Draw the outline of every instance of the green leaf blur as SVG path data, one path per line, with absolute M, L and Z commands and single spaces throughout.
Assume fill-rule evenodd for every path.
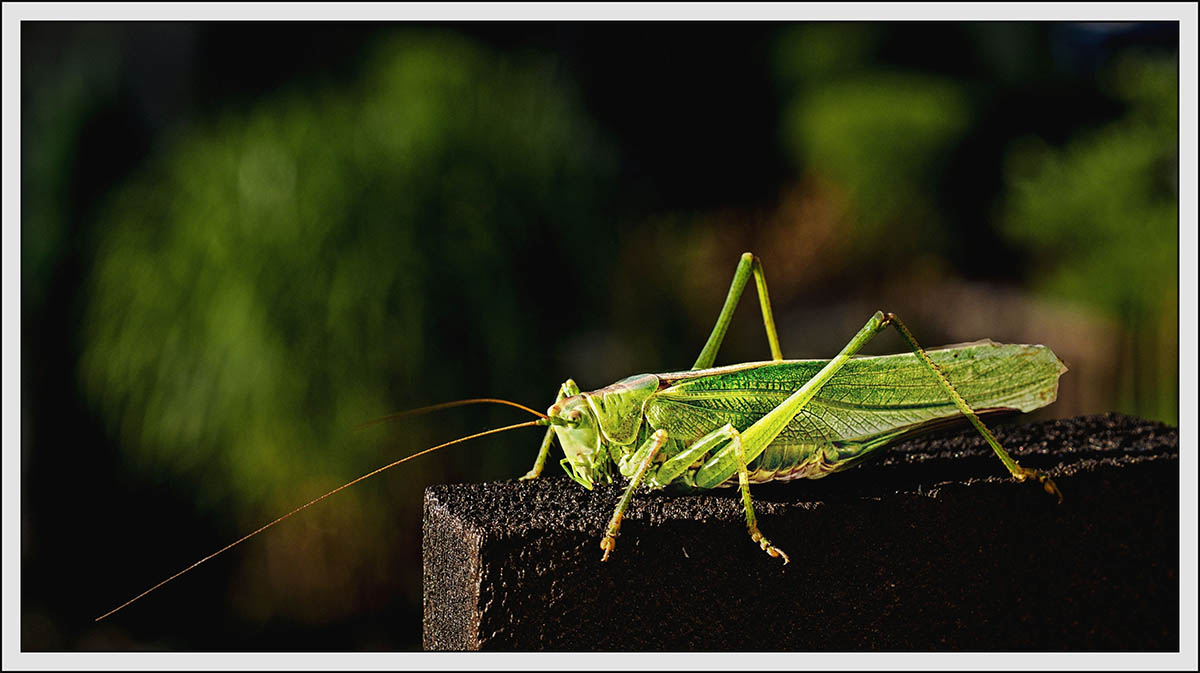
M 1110 76 L 1110 86 L 1129 106 L 1123 119 L 1088 132 L 1059 150 L 1032 139 L 1018 145 L 1010 157 L 1008 176 L 1010 195 L 1004 221 L 1006 235 L 1028 249 L 1038 269 L 1034 286 L 1038 292 L 1088 305 L 1128 327 L 1122 338 L 1122 362 L 1118 407 L 1146 417 L 1177 424 L 1178 388 L 1178 73 L 1175 61 L 1133 53 L 1117 63 Z

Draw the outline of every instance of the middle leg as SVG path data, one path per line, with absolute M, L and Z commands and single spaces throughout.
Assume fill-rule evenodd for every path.
M 752 541 L 758 544 L 772 557 L 782 557 L 786 565 L 790 560 L 787 554 L 773 545 L 759 531 L 752 500 L 749 491 L 749 472 L 741 435 L 732 425 L 728 423 L 698 440 L 686 449 L 661 464 L 650 482 L 651 485 L 661 488 L 673 481 L 689 467 L 715 451 L 731 450 L 737 461 L 739 484 L 747 526 Z
M 759 544 L 761 548 L 771 556 L 777 558 L 782 557 L 785 565 L 791 561 L 788 555 L 773 545 L 758 529 L 756 516 L 749 490 L 749 472 L 741 435 L 731 424 L 727 424 L 718 431 L 730 440 L 729 446 L 737 460 L 739 487 L 743 502 L 743 507 L 748 531 L 753 542 Z

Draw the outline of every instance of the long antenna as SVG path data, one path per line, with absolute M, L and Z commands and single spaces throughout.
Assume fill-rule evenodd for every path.
M 507 400 L 495 398 L 472 398 L 442 403 L 393 413 L 361 423 L 355 426 L 354 430 L 360 430 L 377 424 L 394 420 L 407 416 L 421 414 L 439 410 L 474 404 L 488 403 L 505 405 L 517 408 L 544 419 L 546 415 L 521 404 Z
M 248 534 L 215 552 L 203 558 L 155 585 L 114 609 L 96 618 L 96 622 L 100 621 L 133 603 L 162 586 L 211 559 L 223 553 L 301 511 L 344 489 L 379 473 L 415 458 L 446 447 L 473 439 L 518 428 L 538 426 L 548 424 L 544 418 L 540 419 L 488 430 L 450 441 L 424 450 L 393 462 L 361 476 L 318 497 Z

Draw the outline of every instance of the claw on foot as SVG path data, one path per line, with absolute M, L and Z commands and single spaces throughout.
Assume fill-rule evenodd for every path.
M 616 538 L 612 535 L 607 535 L 602 539 L 600 547 L 605 551 L 602 558 L 602 562 L 608 560 L 610 554 L 615 547 L 616 543 Z
M 526 480 L 538 478 L 540 476 L 540 472 L 535 470 L 531 470 L 519 478 L 519 480 Z
M 756 529 L 751 531 L 751 535 L 752 541 L 758 543 L 762 549 L 775 558 L 782 558 L 785 566 L 790 562 L 790 559 L 784 551 L 775 547 Z
M 764 538 L 760 541 L 760 546 L 771 556 L 777 558 L 782 557 L 784 566 L 790 562 L 790 559 L 784 551 L 772 545 Z
M 1047 493 L 1056 496 L 1058 505 L 1063 503 L 1063 495 L 1056 485 L 1047 475 L 1041 474 L 1039 481 L 1041 481 L 1043 488 Z
M 1056 497 L 1059 505 L 1063 502 L 1063 495 L 1051 478 L 1044 472 L 1040 470 L 1026 468 L 1018 466 L 1020 470 L 1016 478 L 1022 482 L 1029 478 L 1035 479 L 1042 487 L 1045 492 Z

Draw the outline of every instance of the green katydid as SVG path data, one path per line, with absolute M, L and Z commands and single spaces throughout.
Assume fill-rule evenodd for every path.
M 560 386 L 555 402 L 544 415 L 514 402 L 488 398 L 452 402 L 410 411 L 405 414 L 483 402 L 511 405 L 540 418 L 471 435 L 418 452 L 372 471 L 301 506 L 180 571 L 97 619 L 105 618 L 175 578 L 308 507 L 360 481 L 419 456 L 470 439 L 522 427 L 548 426 L 533 466 L 521 479 L 539 478 L 556 437 L 566 457 L 560 463 L 570 477 L 588 489 L 623 478 L 628 482 L 601 541 L 602 561 L 610 559 L 623 517 L 637 488 L 693 490 L 738 486 L 751 539 L 772 557 L 790 559 L 758 531 L 749 483 L 823 477 L 854 465 L 890 444 L 964 416 L 986 440 L 1010 474 L 1020 482 L 1032 479 L 1061 502 L 1062 494 L 1046 472 L 1019 466 L 982 422 L 977 412 L 1012 410 L 1028 412 L 1054 402 L 1064 365 L 1046 346 L 1000 344 L 987 340 L 930 350 L 923 349 L 896 315 L 877 311 L 832 360 L 783 360 L 761 263 L 752 253 L 744 253 L 739 261 L 729 293 L 713 330 L 690 371 L 631 376 L 601 389 L 583 393 L 570 378 Z M 715 357 L 749 277 L 754 276 L 772 360 L 713 368 Z M 857 351 L 888 326 L 894 327 L 911 348 L 912 353 L 855 357 Z

